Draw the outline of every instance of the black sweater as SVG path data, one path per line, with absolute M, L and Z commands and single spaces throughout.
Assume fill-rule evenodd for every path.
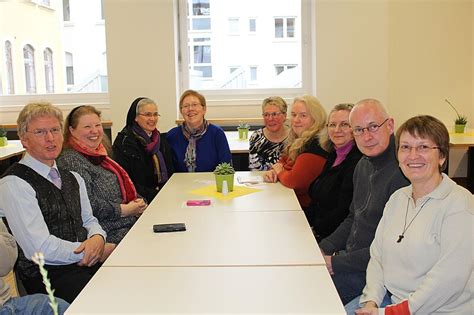
M 330 154 L 322 172 L 316 180 L 311 185 L 310 190 L 311 204 L 305 211 L 310 225 L 313 227 L 318 241 L 330 235 L 340 224 L 347 216 L 349 212 L 349 207 L 352 200 L 353 192 L 353 174 L 356 166 L 362 155 L 355 143 L 351 150 L 339 165 L 332 167 L 337 156 L 335 149 Z

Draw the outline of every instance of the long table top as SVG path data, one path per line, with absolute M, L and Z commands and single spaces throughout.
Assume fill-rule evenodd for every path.
M 176 211 L 160 211 L 158 202 L 156 209 L 147 209 L 140 219 L 133 227 L 105 263 L 104 266 L 247 266 L 280 265 L 326 265 L 302 211 L 254 212 L 240 212 L 224 211 L 217 209 L 187 209 Z M 185 222 L 187 230 L 183 232 L 165 233 L 153 233 L 152 224 L 171 223 Z
M 153 203 L 157 203 L 160 209 L 177 209 L 186 207 L 185 203 L 187 200 L 200 199 L 211 199 L 212 203 L 211 207 L 227 211 L 278 211 L 301 210 L 297 197 L 292 190 L 285 187 L 279 183 L 265 183 L 249 186 L 260 191 L 228 200 L 217 199 L 212 196 L 198 195 L 192 192 L 196 189 L 211 185 L 215 185 L 214 173 L 175 173 L 155 198 Z M 234 177 L 234 185 L 239 185 L 237 181 L 237 177 L 247 178 L 261 175 L 261 172 L 237 172 Z
M 278 266 L 276 267 L 230 267 L 218 268 L 204 267 L 200 268 L 192 267 L 102 267 L 65 313 L 68 314 L 234 314 L 346 314 L 325 266 Z

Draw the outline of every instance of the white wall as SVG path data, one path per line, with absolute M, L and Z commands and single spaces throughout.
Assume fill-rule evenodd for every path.
M 474 6 L 472 0 L 396 0 L 318 0 L 315 5 L 317 46 L 316 83 L 317 96 L 327 109 L 340 102 L 355 102 L 361 98 L 374 97 L 384 102 L 398 125 L 415 114 L 431 114 L 438 117 L 449 127 L 453 125 L 454 113 L 443 100 L 448 97 L 469 120 L 468 127 L 474 127 L 474 66 L 473 61 L 474 39 Z M 174 32 L 174 0 L 105 0 L 109 85 L 115 134 L 122 128 L 129 105 L 135 97 L 146 95 L 158 101 L 161 115 L 160 129 L 164 131 L 172 127 L 177 116 L 176 60 L 177 54 Z M 226 104 L 208 108 L 207 116 L 211 118 L 232 117 L 260 117 L 260 104 L 248 104 L 244 107 Z M 457 165 L 452 165 L 455 177 L 466 173 L 464 161 Z

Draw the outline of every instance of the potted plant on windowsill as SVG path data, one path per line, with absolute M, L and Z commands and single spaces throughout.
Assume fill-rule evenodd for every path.
M 0 147 L 7 146 L 8 143 L 7 138 L 7 134 L 6 130 L 2 127 L 0 127 Z
M 456 109 L 447 98 L 445 100 L 451 107 L 456 112 L 457 116 L 455 120 L 455 133 L 464 133 L 465 128 L 467 123 L 467 117 L 464 115 L 460 115 L 458 111 Z
M 223 182 L 226 181 L 227 183 L 228 192 L 229 192 L 233 191 L 234 177 L 235 171 L 231 164 L 229 163 L 224 162 L 217 165 L 214 171 L 216 182 L 216 187 L 218 192 L 223 192 Z
M 248 139 L 248 134 L 250 127 L 251 126 L 247 123 L 239 122 L 238 128 L 237 128 L 239 135 L 239 140 L 244 140 Z

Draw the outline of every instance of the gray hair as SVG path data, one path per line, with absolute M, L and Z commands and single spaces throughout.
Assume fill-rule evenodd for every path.
M 59 122 L 61 130 L 63 129 L 63 115 L 61 110 L 57 107 L 48 102 L 34 102 L 26 105 L 21 111 L 18 117 L 17 122 L 17 132 L 20 139 L 25 135 L 28 130 L 28 126 L 33 119 L 44 116 L 49 116 L 57 118 Z
M 144 106 L 150 104 L 157 106 L 157 104 L 152 99 L 148 98 L 142 98 L 138 103 L 136 107 L 136 116 L 140 113 L 140 109 Z

